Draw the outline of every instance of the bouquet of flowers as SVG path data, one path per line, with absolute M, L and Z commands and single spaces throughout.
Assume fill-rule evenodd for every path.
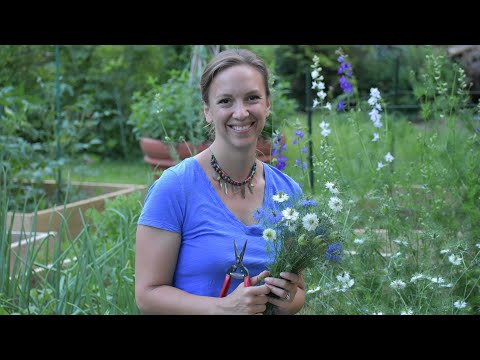
M 263 236 L 267 241 L 267 248 L 270 258 L 270 276 L 279 278 L 282 271 L 299 274 L 304 270 L 316 265 L 320 266 L 326 262 L 337 262 L 341 261 L 342 245 L 342 232 L 340 228 L 342 222 L 338 220 L 343 207 L 343 201 L 337 196 L 339 192 L 334 183 L 328 181 L 325 187 L 331 192 L 330 196 L 320 198 L 306 197 L 295 198 L 289 194 L 282 192 L 275 194 L 272 198 L 274 207 L 270 208 L 256 209 L 254 216 L 264 228 Z M 265 314 L 273 314 L 274 306 L 268 302 Z

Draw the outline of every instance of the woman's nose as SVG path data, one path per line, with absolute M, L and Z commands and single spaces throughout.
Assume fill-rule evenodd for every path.
M 243 119 L 249 116 L 249 113 L 247 108 L 244 103 L 238 102 L 235 106 L 234 112 L 233 116 L 238 119 Z

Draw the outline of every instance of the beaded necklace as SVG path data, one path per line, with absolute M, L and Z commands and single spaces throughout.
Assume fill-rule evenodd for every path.
M 227 183 L 231 185 L 232 191 L 234 193 L 241 192 L 241 196 L 245 199 L 245 188 L 246 186 L 252 195 L 253 191 L 254 184 L 252 183 L 256 170 L 256 160 L 252 167 L 248 177 L 244 180 L 240 182 L 234 180 L 219 166 L 218 162 L 210 148 L 211 154 L 211 158 L 210 162 L 214 170 L 212 176 L 215 181 L 218 181 L 220 189 L 224 188 L 223 189 L 225 194 L 228 195 Z M 235 187 L 239 188 L 240 190 L 235 191 Z

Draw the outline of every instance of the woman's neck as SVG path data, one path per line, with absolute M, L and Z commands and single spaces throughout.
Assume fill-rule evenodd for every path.
M 248 148 L 242 149 L 227 147 L 224 146 L 215 140 L 210 147 L 211 153 L 213 153 L 219 165 L 222 169 L 225 172 L 233 179 L 237 181 L 242 181 L 249 176 L 253 165 L 256 159 L 256 144 Z

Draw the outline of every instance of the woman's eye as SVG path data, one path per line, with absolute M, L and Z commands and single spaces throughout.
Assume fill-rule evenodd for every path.
M 253 95 L 248 97 L 249 101 L 254 101 L 259 99 L 261 98 L 257 95 Z
M 225 98 L 226 99 L 222 99 L 218 101 L 218 104 L 227 104 L 229 101 L 229 99 Z

